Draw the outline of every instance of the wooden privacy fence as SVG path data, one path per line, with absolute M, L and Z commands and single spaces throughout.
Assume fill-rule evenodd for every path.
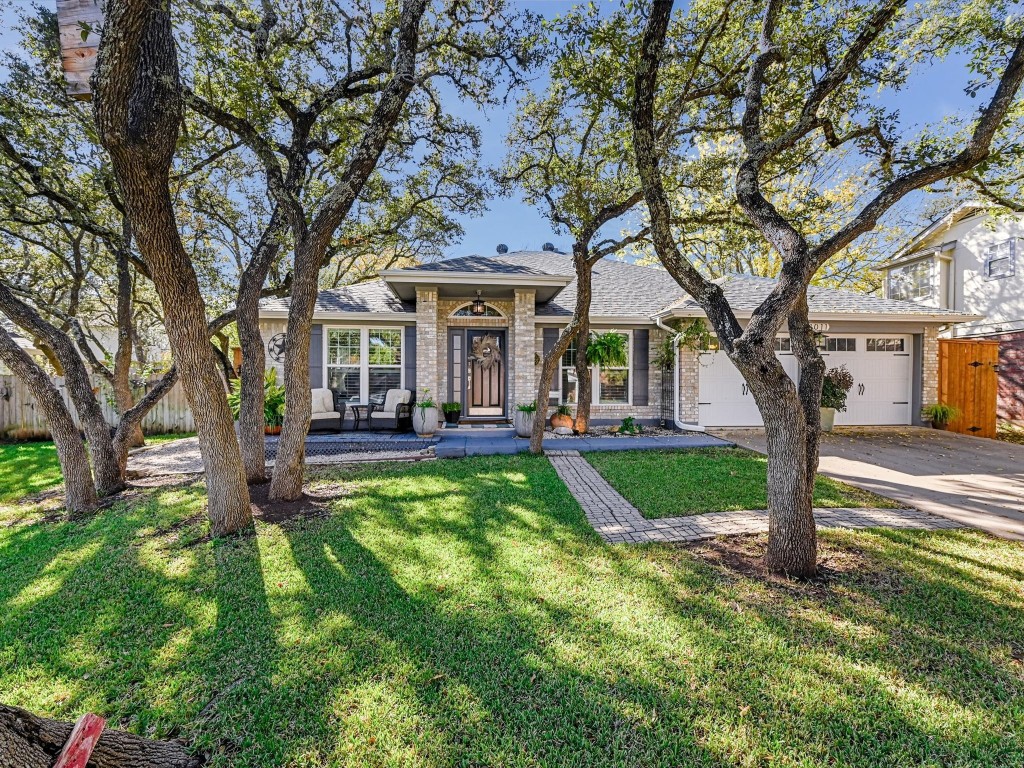
M 939 386 L 938 397 L 940 402 L 955 406 L 961 411 L 961 416 L 948 425 L 949 430 L 981 437 L 996 438 L 999 349 L 999 342 L 986 340 L 952 339 L 939 341 Z
M 9 375 L 0 375 L 0 437 L 15 439 L 47 437 L 49 433 L 46 421 L 29 389 L 16 377 Z M 195 431 L 194 421 L 179 381 L 154 407 L 142 422 L 143 431 L 150 434 Z M 98 389 L 97 396 L 106 419 L 111 426 L 116 426 L 119 420 L 109 385 L 105 380 L 95 376 L 93 383 Z M 78 419 L 62 377 L 54 377 L 52 381 L 60 392 L 77 424 Z M 145 389 L 136 391 L 136 400 L 155 384 L 155 379 L 146 385 Z

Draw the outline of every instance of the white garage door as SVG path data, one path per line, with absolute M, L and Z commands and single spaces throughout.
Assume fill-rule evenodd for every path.
M 840 425 L 882 425 L 911 423 L 912 340 L 910 336 L 891 335 L 883 336 L 850 334 L 841 336 L 834 334 L 826 339 L 822 354 L 829 368 L 845 365 L 853 375 L 855 383 L 849 395 L 847 412 L 836 413 L 836 423 Z M 762 426 L 760 414 L 745 382 L 724 352 L 703 352 L 699 356 L 699 423 L 704 426 Z M 797 363 L 789 349 L 788 337 L 777 339 L 777 355 L 793 381 L 797 380 Z

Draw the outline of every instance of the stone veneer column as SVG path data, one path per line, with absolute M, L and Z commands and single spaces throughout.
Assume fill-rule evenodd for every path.
M 431 398 L 439 405 L 445 398 L 439 390 L 438 366 L 437 308 L 439 295 L 435 289 L 416 289 L 416 319 L 417 323 L 416 340 L 416 357 L 417 401 L 422 399 L 424 389 L 429 389 Z
M 938 402 L 939 376 L 939 350 L 938 329 L 934 326 L 928 326 L 924 329 L 922 349 L 922 406 Z
M 534 290 L 517 290 L 515 292 L 513 318 L 513 352 L 509 408 L 509 416 L 514 415 L 515 405 L 532 401 L 535 397 L 536 384 L 535 345 L 536 326 L 535 317 L 536 294 Z
M 678 349 L 677 362 L 679 369 L 679 417 L 682 422 L 697 424 L 699 417 L 699 360 L 697 351 L 681 347 Z

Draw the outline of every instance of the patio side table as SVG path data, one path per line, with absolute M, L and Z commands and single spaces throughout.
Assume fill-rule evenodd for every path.
M 350 404 L 349 407 L 351 409 L 353 417 L 353 431 L 357 431 L 359 428 L 359 422 L 366 422 L 366 428 L 369 429 L 369 423 L 368 419 L 370 406 L 367 404 Z

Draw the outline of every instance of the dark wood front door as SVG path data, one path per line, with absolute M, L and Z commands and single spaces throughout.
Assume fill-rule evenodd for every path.
M 506 370 L 507 353 L 506 344 L 506 331 L 498 329 L 466 330 L 465 415 L 469 417 L 502 417 L 506 415 L 506 393 L 507 389 Z

